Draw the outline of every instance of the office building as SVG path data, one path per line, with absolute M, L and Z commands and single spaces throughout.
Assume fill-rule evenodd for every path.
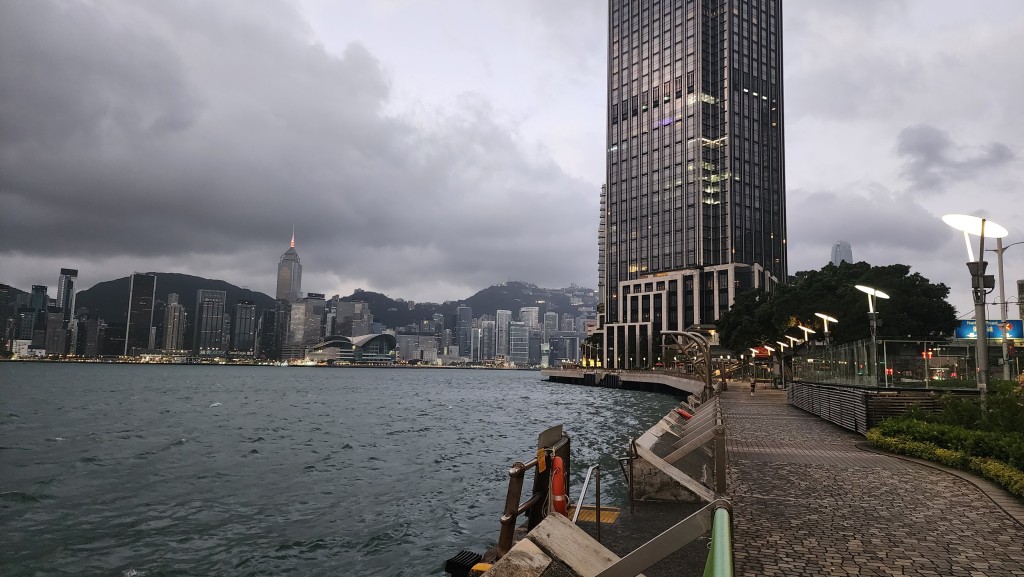
M 279 263 L 277 280 L 276 299 L 290 302 L 294 302 L 301 297 L 301 278 L 302 268 L 299 257 L 295 249 L 295 235 L 293 230 L 290 246 L 281 257 Z
M 1017 281 L 1017 298 L 1019 311 L 1019 318 L 1024 319 L 1024 279 Z
M 540 316 L 539 307 L 532 306 L 530 307 L 521 307 L 519 311 L 519 321 L 524 322 L 529 328 L 534 329 L 539 328 L 540 324 Z
M 605 367 L 627 368 L 653 362 L 654 335 L 715 322 L 730 306 L 737 293 L 754 288 L 769 289 L 787 276 L 782 68 L 782 0 L 736 0 L 727 4 L 696 0 L 623 2 L 609 1 L 609 33 L 606 184 L 601 199 L 603 225 L 599 229 L 599 284 L 604 287 L 601 314 Z
M 472 358 L 472 309 L 468 306 L 459 306 L 456 311 L 456 329 L 457 341 L 460 356 Z
M 509 351 L 508 360 L 512 363 L 518 366 L 525 366 L 529 365 L 529 354 L 530 328 L 525 322 L 510 322 L 508 330 L 509 334 Z
M 75 299 L 75 284 L 77 280 L 78 271 L 75 269 L 61 268 L 58 280 L 58 292 L 56 305 L 63 313 L 65 322 L 69 321 L 74 315 Z
M 497 310 L 495 321 L 495 359 L 505 361 L 509 360 L 509 328 L 512 317 L 511 311 L 507 310 Z
M 232 326 L 233 334 L 231 352 L 243 355 L 253 355 L 255 351 L 255 343 L 257 323 L 256 307 L 252 301 L 244 300 L 240 300 L 236 304 L 234 317 Z
M 841 262 L 854 263 L 851 244 L 846 241 L 839 240 L 832 246 L 830 262 L 835 266 L 839 266 Z
M 412 335 L 396 335 L 396 354 L 397 360 L 415 364 L 418 363 L 435 364 L 438 358 L 437 343 L 435 336 L 432 334 L 414 334 Z
M 226 351 L 227 346 L 226 321 L 226 291 L 218 290 L 198 289 L 196 300 L 196 313 L 194 319 L 195 334 L 193 347 L 196 353 L 201 356 L 222 356 Z
M 167 303 L 165 310 L 164 337 L 163 350 L 168 351 L 181 351 L 185 349 L 184 341 L 186 321 L 186 313 L 185 308 L 179 301 L 179 296 L 176 292 L 168 294 Z
M 555 312 L 549 311 L 544 314 L 542 330 L 542 342 L 547 343 L 549 338 L 559 331 L 559 315 Z
M 480 357 L 480 361 L 490 361 L 494 359 L 495 355 L 495 320 L 481 320 Z
M 324 295 L 319 293 L 310 293 L 305 297 L 300 299 L 292 304 L 291 310 L 288 345 L 307 345 L 314 344 L 323 340 L 327 304 Z
M 130 291 L 123 354 L 126 356 L 137 355 L 145 350 L 153 349 L 152 331 L 154 306 L 156 290 L 156 275 L 149 273 L 133 273 L 130 278 Z

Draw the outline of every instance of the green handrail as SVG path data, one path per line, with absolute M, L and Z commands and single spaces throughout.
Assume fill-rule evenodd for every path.
M 734 573 L 731 522 L 729 509 L 725 507 L 718 507 L 714 514 L 711 543 L 703 575 L 705 577 L 732 577 Z

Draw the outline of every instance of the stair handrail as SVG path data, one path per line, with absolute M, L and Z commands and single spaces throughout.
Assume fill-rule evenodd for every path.
M 592 474 L 595 470 L 597 471 L 595 487 L 596 511 L 596 536 L 599 543 L 601 542 L 601 510 L 600 487 L 600 464 L 596 464 L 589 467 L 582 486 L 579 498 L 575 505 L 575 510 L 572 519 L 572 523 L 576 524 L 579 516 Z

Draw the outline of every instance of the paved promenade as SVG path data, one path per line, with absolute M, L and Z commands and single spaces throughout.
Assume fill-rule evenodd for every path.
M 1024 509 L 986 481 L 978 480 L 984 491 L 968 479 L 976 479 L 903 459 L 863 450 L 864 438 L 786 404 L 785 392 L 760 389 L 751 397 L 748 386 L 737 382 L 722 398 L 728 429 L 729 491 L 735 505 L 734 538 L 737 576 L 801 576 L 896 575 L 969 577 L 1024 576 Z

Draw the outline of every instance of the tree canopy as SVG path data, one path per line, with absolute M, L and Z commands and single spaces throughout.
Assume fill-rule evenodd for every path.
M 814 313 L 822 313 L 838 319 L 838 323 L 828 323 L 835 344 L 870 338 L 867 295 L 854 287 L 859 284 L 870 286 L 891 295 L 889 299 L 877 299 L 876 310 L 879 314 L 878 338 L 937 338 L 951 334 L 956 324 L 955 308 L 945 300 L 950 290 L 945 284 L 934 284 L 918 273 L 911 273 L 909 265 L 897 264 L 876 267 L 864 262 L 853 264 L 842 262 L 839 267 L 829 264 L 820 270 L 797 273 L 795 281 L 777 286 L 771 293 L 758 289 L 737 295 L 734 304 L 717 322 L 722 344 L 734 351 L 741 352 L 758 345 L 783 340 L 783 335 L 802 336 L 795 326 L 800 325 L 811 327 L 820 334 L 824 329 L 822 320 Z

